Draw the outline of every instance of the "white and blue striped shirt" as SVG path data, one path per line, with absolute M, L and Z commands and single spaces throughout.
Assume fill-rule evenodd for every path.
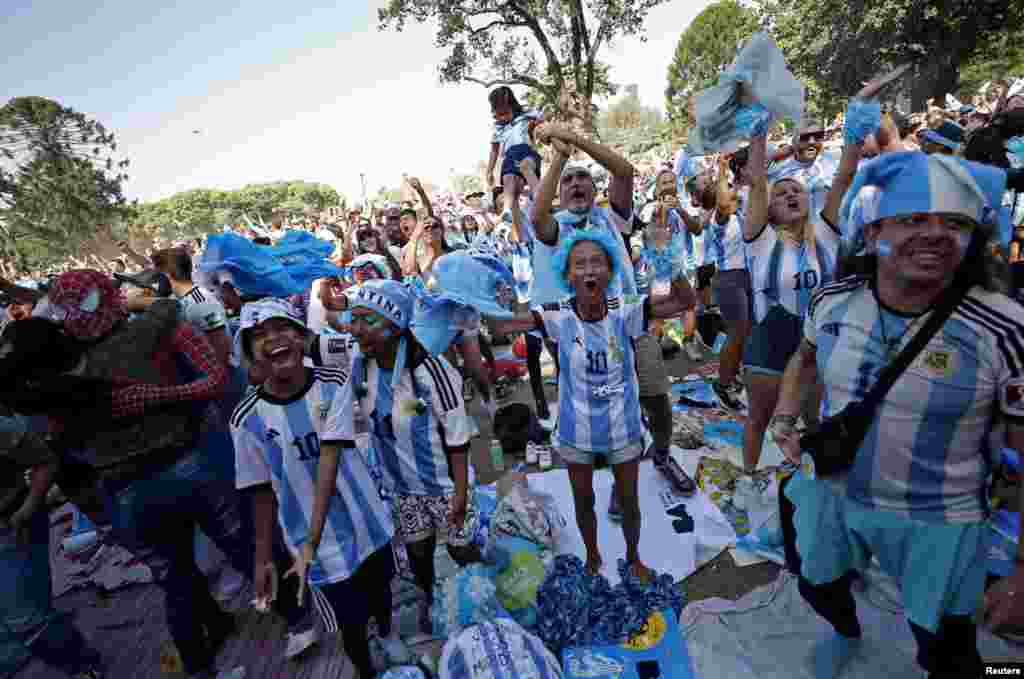
M 343 369 L 317 368 L 308 371 L 309 380 L 303 391 L 289 401 L 281 401 L 258 389 L 245 396 L 230 419 L 235 448 L 237 488 L 241 489 L 270 483 L 278 501 L 278 518 L 290 550 L 297 555 L 308 539 L 316 488 L 320 448 L 323 443 L 351 440 L 344 426 L 351 418 L 351 410 L 344 407 L 343 391 L 349 377 Z M 389 543 L 395 531 L 390 510 L 382 500 L 371 476 L 364 456 L 353 450 L 343 449 L 339 457 L 336 490 L 331 499 L 316 560 L 309 570 L 310 581 L 317 585 L 341 581 L 351 576 L 366 558 Z
M 466 411 L 462 393 L 462 376 L 441 356 L 420 355 L 411 370 L 404 370 L 396 389 L 392 389 L 393 371 L 383 369 L 357 349 L 352 355 L 351 379 L 344 389 L 345 410 L 349 413 L 342 423 L 340 439 L 355 441 L 356 432 L 354 427 L 353 406 L 358 397 L 360 411 L 368 416 L 370 424 L 370 443 L 382 467 L 384 487 L 390 492 L 405 495 L 441 496 L 455 491 L 448 461 L 448 450 L 467 446 L 476 429 Z
M 958 523 L 983 521 L 986 515 L 986 485 L 992 461 L 1005 444 L 1006 422 L 1024 423 L 1024 307 L 1002 295 L 974 287 L 900 377 L 879 406 L 846 480 L 847 497 L 872 508 L 896 512 L 913 519 Z M 871 284 L 863 279 L 844 279 L 823 288 L 814 298 L 804 324 L 804 337 L 816 347 L 816 363 L 826 393 L 821 407 L 824 417 L 834 416 L 853 401 L 862 401 L 886 367 L 927 321 L 928 313 L 916 317 L 899 314 L 880 303 Z
M 510 148 L 520 145 L 530 145 L 529 130 L 530 121 L 543 119 L 541 113 L 537 111 L 525 111 L 506 123 L 496 123 L 491 142 L 500 144 L 500 153 L 505 154 Z
M 544 323 L 543 332 L 557 343 L 559 355 L 559 415 L 556 436 L 559 444 L 590 452 L 608 453 L 642 441 L 644 429 L 641 418 L 634 340 L 647 332 L 648 311 L 647 297 L 608 298 L 608 311 L 604 320 L 591 322 L 581 320 L 575 309 L 575 298 L 536 308 Z
M 742 270 L 746 268 L 746 260 L 741 221 L 737 214 L 732 215 L 724 225 L 719 225 L 716 213 L 709 221 L 704 231 L 706 238 L 706 259 L 715 263 L 718 271 L 737 270 Z
M 812 296 L 819 288 L 832 281 L 835 271 L 840 235 L 823 221 L 818 213 L 814 213 L 815 238 L 813 249 L 803 240 L 799 244 L 779 236 L 773 225 L 767 224 L 754 239 L 746 243 L 747 265 L 750 271 L 755 321 L 761 323 L 773 307 L 780 306 L 788 313 L 803 318 L 806 314 Z

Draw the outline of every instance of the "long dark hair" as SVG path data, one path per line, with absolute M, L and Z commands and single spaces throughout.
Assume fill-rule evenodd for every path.
M 506 86 L 501 86 L 491 92 L 488 98 L 492 111 L 496 110 L 499 106 L 507 105 L 512 109 L 513 117 L 520 115 L 525 111 L 516 98 L 510 87 Z

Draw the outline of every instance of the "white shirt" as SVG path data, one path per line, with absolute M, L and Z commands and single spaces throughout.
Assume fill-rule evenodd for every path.
M 345 408 L 342 392 L 349 376 L 340 369 L 318 368 L 310 371 L 310 381 L 299 395 L 287 401 L 281 401 L 258 389 L 245 396 L 231 417 L 231 425 L 236 457 L 236 486 L 241 489 L 270 483 L 277 498 L 279 521 L 290 550 L 296 555 L 308 540 L 316 488 L 320 449 L 322 443 L 349 440 L 344 424 L 350 417 L 350 410 Z M 351 576 L 366 558 L 389 543 L 395 532 L 390 509 L 382 500 L 370 474 L 365 458 L 354 449 L 342 449 L 339 457 L 336 490 L 331 499 L 317 557 L 309 572 L 310 581 L 316 585 L 341 581 Z
M 178 298 L 178 302 L 185 319 L 201 332 L 208 333 L 226 326 L 227 316 L 224 306 L 217 298 L 213 292 L 194 286 L 191 290 Z

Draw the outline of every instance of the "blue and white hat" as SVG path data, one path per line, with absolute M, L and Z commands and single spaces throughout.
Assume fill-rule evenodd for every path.
M 966 217 L 992 232 L 1006 185 L 1006 173 L 999 168 L 969 161 L 954 156 L 937 154 L 931 155 L 920 152 L 897 152 L 883 155 L 861 167 L 846 195 L 841 210 L 841 221 L 858 229 L 884 218 L 904 216 L 921 213 L 953 214 Z M 852 209 L 856 198 L 867 187 L 877 187 L 876 191 L 858 201 L 857 211 Z
M 384 317 L 403 330 L 407 329 L 412 318 L 413 304 L 414 299 L 412 293 L 405 285 L 393 280 L 371 280 L 357 287 L 354 293 L 349 296 L 349 303 L 352 308 L 361 307 L 372 310 Z
M 270 319 L 281 318 L 290 321 L 303 331 L 307 330 L 304 316 L 295 306 L 285 299 L 277 298 L 265 298 L 257 301 L 246 303 L 242 308 L 240 314 L 240 335 L 242 348 L 247 357 L 251 359 L 252 355 L 249 339 L 251 329 Z
M 406 286 L 394 280 L 371 280 L 357 287 L 349 297 L 350 308 L 366 308 L 378 313 L 402 330 L 397 350 L 392 379 L 392 389 L 398 388 L 405 366 L 407 350 L 406 330 L 408 329 L 412 319 L 414 300 L 413 292 Z M 391 413 L 381 413 L 386 415 Z

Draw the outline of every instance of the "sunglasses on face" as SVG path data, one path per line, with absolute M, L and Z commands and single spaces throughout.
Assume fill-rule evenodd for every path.
M 371 230 L 366 230 L 357 232 L 357 240 L 369 240 L 375 238 L 375 233 Z
M 429 223 L 424 226 L 426 231 L 438 231 L 442 230 L 441 224 L 437 223 Z
M 578 171 L 571 173 L 564 175 L 561 182 L 566 183 L 574 179 L 590 179 L 591 177 L 589 174 L 583 171 Z
M 824 141 L 826 137 L 825 132 L 817 132 L 813 133 L 801 134 L 799 137 L 799 141 L 803 143 L 812 142 L 817 142 Z

